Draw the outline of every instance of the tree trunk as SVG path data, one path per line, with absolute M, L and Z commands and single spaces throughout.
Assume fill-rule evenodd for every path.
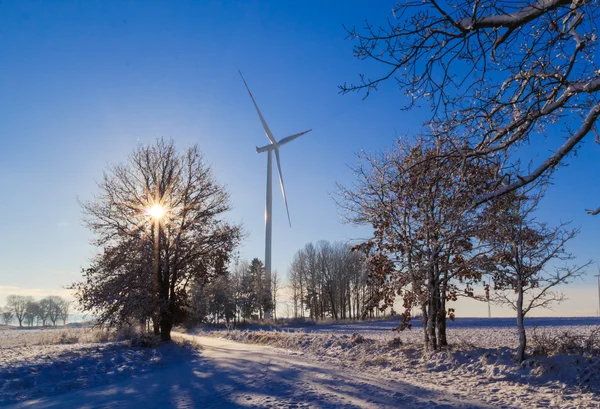
M 161 341 L 170 341 L 171 339 L 170 333 L 171 333 L 172 326 L 172 322 L 170 318 L 168 317 L 162 317 L 160 321 L 160 335 Z
M 447 321 L 445 303 L 445 292 L 446 284 L 444 283 L 440 294 L 439 295 L 439 307 L 437 325 L 437 335 L 439 347 L 447 347 L 448 345 L 446 333 L 446 327 Z
M 522 282 L 519 278 L 517 285 L 517 298 L 516 302 L 517 312 L 517 323 L 519 338 L 519 344 L 517 352 L 517 358 L 518 362 L 522 362 L 525 358 L 525 353 L 527 340 L 525 330 L 524 323 L 523 300 L 523 289 Z
M 423 327 L 424 333 L 424 347 L 426 351 L 429 347 L 429 335 L 427 326 L 428 320 L 427 307 L 425 303 L 424 302 L 421 306 Z
M 429 290 L 429 300 L 428 305 L 429 309 L 427 319 L 427 329 L 429 341 L 425 349 L 429 352 L 432 352 L 438 350 L 438 346 L 436 332 L 436 325 L 438 320 L 439 294 L 437 283 L 430 279 L 430 283 L 428 284 Z
M 158 317 L 155 315 L 152 316 L 153 329 L 154 335 L 160 335 L 160 326 Z

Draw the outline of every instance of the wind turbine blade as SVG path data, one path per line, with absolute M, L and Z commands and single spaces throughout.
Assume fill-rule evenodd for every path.
M 271 143 L 276 144 L 276 141 L 265 120 L 261 113 L 245 80 L 240 70 L 237 70 L 240 74 L 254 105 L 266 134 Z
M 309 130 L 296 134 L 289 136 L 284 138 L 279 141 L 279 146 L 281 146 L 307 133 L 312 131 L 312 129 L 309 129 Z
M 283 197 L 285 203 L 288 219 L 288 221 L 291 228 L 291 221 L 289 211 L 286 194 L 285 191 L 283 178 L 282 174 L 280 160 L 279 151 L 278 149 L 274 149 L 277 164 L 280 183 L 281 188 Z

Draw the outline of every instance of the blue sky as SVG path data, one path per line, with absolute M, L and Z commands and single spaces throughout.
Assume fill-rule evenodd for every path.
M 345 81 L 356 81 L 361 71 L 374 75 L 382 68 L 353 58 L 351 45 L 342 26 L 363 26 L 365 20 L 383 24 L 395 2 L 257 1 L 200 2 L 134 1 L 77 2 L 64 1 L 0 2 L 0 213 L 3 217 L 0 238 L 0 305 L 7 293 L 47 294 L 75 280 L 96 250 L 88 244 L 91 235 L 82 225 L 78 200 L 88 200 L 96 190 L 94 184 L 108 164 L 122 161 L 138 143 L 151 143 L 158 137 L 172 138 L 182 148 L 198 142 L 219 181 L 227 185 L 234 209 L 228 218 L 243 223 L 248 236 L 239 252 L 243 258 L 264 257 L 264 218 L 266 156 L 256 154 L 254 148 L 268 143 L 237 70 L 241 69 L 276 139 L 310 128 L 314 131 L 280 149 L 293 229 L 288 228 L 282 196 L 274 190 L 273 267 L 285 274 L 295 251 L 309 241 L 358 239 L 369 232 L 343 224 L 331 197 L 336 181 L 350 185 L 353 176 L 347 166 L 355 163 L 354 153 L 362 149 L 370 151 L 390 146 L 396 135 L 416 133 L 427 116 L 426 110 L 400 111 L 404 98 L 391 81 L 364 101 L 359 94 L 339 95 L 337 87 Z M 583 209 L 600 205 L 596 174 L 600 150 L 590 139 L 570 166 L 560 171 L 539 213 L 547 221 L 570 220 L 583 231 L 570 248 L 582 260 L 595 258 L 600 240 L 600 217 L 586 216 Z M 596 313 L 595 283 L 591 277 L 576 284 L 578 304 L 565 304 L 557 313 L 587 315 Z M 487 308 L 475 306 L 468 315 L 478 315 Z M 541 144 L 530 148 L 545 153 L 548 147 Z

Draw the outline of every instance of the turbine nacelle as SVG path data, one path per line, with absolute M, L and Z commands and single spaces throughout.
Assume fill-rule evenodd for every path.
M 278 142 L 273 142 L 270 144 L 260 147 L 256 146 L 256 149 L 257 153 L 261 153 L 273 150 L 276 150 L 282 146 L 303 135 L 307 133 L 312 131 L 312 129 L 309 129 L 309 130 L 299 133 L 283 138 Z
M 269 144 L 262 147 L 260 147 L 256 146 L 256 151 L 257 153 L 261 153 L 274 150 L 279 148 L 279 144 Z

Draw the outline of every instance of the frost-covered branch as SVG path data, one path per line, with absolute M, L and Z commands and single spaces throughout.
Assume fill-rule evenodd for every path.
M 349 36 L 355 43 L 354 52 L 357 58 L 378 61 L 383 69 L 382 74 L 374 78 L 362 75 L 359 83 L 341 85 L 341 92 L 362 91 L 367 95 L 391 76 L 407 97 L 404 108 L 409 109 L 418 104 L 428 104 L 432 113 L 427 125 L 431 139 L 462 140 L 458 148 L 445 153 L 471 161 L 494 159 L 500 163 L 506 163 L 505 172 L 509 173 L 513 182 L 507 185 L 498 184 L 496 191 L 476 195 L 471 199 L 478 204 L 513 191 L 549 174 L 564 161 L 594 128 L 599 113 L 600 95 L 600 71 L 597 58 L 598 35 L 596 23 L 600 16 L 600 3 L 577 0 L 537 0 L 520 4 L 509 1 L 482 0 L 475 2 L 463 0 L 447 3 L 431 0 L 399 3 L 387 26 L 367 25 L 363 30 L 349 29 Z M 522 145 L 537 140 L 544 141 L 544 151 L 554 152 L 546 156 L 531 154 L 533 172 L 522 174 L 516 163 L 517 152 Z M 567 135 L 566 140 L 551 135 Z M 499 177 L 506 181 L 506 174 Z

